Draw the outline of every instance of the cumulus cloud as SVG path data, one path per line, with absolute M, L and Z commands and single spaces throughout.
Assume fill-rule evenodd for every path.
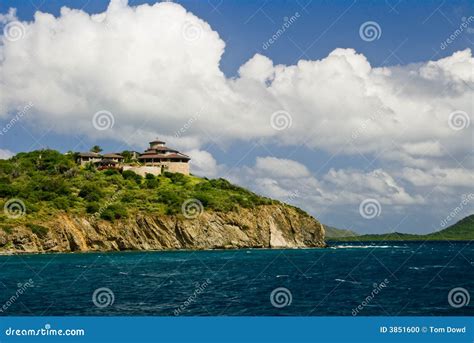
M 37 11 L 33 22 L 24 23 L 26 30 L 23 39 L 13 42 L 3 39 L 0 48 L 0 107 L 12 109 L 30 101 L 34 103 L 37 111 L 33 124 L 47 124 L 54 120 L 58 131 L 80 133 L 120 140 L 130 139 L 139 127 L 148 139 L 158 134 L 171 136 L 200 109 L 204 107 L 204 116 L 187 131 L 186 136 L 194 142 L 196 148 L 209 141 L 203 130 L 219 141 L 265 139 L 289 145 L 299 145 L 304 137 L 309 146 L 334 152 L 341 149 L 348 154 L 377 152 L 381 148 L 392 149 L 394 143 L 415 144 L 430 141 L 435 134 L 441 145 L 449 146 L 453 153 L 465 151 L 468 131 L 454 132 L 447 123 L 449 114 L 454 110 L 471 111 L 473 58 L 469 48 L 446 58 L 417 65 L 380 68 L 373 68 L 365 57 L 352 49 L 337 49 L 321 60 L 301 60 L 295 66 L 276 65 L 267 57 L 257 54 L 241 66 L 238 78 L 227 78 L 218 67 L 226 44 L 207 23 L 177 4 L 169 3 L 131 7 L 124 1 L 112 0 L 106 12 L 92 16 L 82 11 L 63 8 L 59 17 Z M 112 111 L 115 121 L 114 129 L 98 132 L 91 123 L 93 114 L 101 110 Z M 278 131 L 271 127 L 269 120 L 272 113 L 283 109 L 291 115 L 293 125 L 288 130 Z
M 213 156 L 209 152 L 196 149 L 184 152 L 189 156 L 193 156 L 190 162 L 191 166 L 192 173 L 199 176 L 208 177 L 217 177 L 219 168 L 216 161 Z
M 8 159 L 15 155 L 16 154 L 10 151 L 11 150 L 4 149 L 0 149 L 0 159 Z

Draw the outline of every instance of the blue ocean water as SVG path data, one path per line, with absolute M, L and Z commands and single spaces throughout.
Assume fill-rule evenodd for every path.
M 474 247 L 472 243 L 435 242 L 387 243 L 333 243 L 332 247 L 324 249 L 148 252 L 63 254 L 0 256 L 0 315 L 150 315 L 171 316 L 178 315 L 323 316 L 371 316 L 424 315 L 447 316 L 474 315 L 474 300 L 467 302 L 474 294 Z

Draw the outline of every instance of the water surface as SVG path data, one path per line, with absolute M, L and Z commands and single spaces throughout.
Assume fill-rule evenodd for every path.
M 462 287 L 474 298 L 474 249 L 472 243 L 432 242 L 401 242 L 389 244 L 375 243 L 332 243 L 333 247 L 325 249 L 151 252 L 67 254 L 0 256 L 0 307 L 7 303 L 0 315 L 159 315 L 163 316 L 184 315 L 300 315 L 304 316 L 333 315 L 391 315 L 474 315 L 473 303 L 457 309 L 448 303 L 448 294 L 453 288 Z M 20 286 L 25 290 L 13 302 L 11 297 L 17 295 Z M 30 278 L 34 282 L 32 287 L 23 286 Z M 102 288 L 96 295 L 94 304 L 93 293 Z M 360 305 L 362 309 L 354 311 Z

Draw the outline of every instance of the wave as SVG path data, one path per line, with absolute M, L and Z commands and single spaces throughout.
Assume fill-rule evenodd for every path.
M 383 248 L 381 249 L 390 248 L 404 248 L 404 246 L 400 246 L 382 245 L 336 245 L 338 246 L 330 247 L 332 249 L 360 249 L 379 248 Z
M 361 283 L 362 282 L 351 281 L 343 279 L 334 279 L 334 281 L 340 282 L 344 282 L 345 284 L 345 282 L 353 284 L 360 285 Z

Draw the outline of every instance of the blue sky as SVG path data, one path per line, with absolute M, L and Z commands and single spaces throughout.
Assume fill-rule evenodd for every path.
M 364 232 L 394 231 L 415 232 L 429 232 L 439 228 L 443 219 L 473 191 L 472 187 L 451 180 L 460 177 L 469 181 L 472 174 L 472 150 L 465 143 L 473 135 L 470 126 L 455 137 L 452 132 L 442 133 L 437 127 L 418 123 L 423 139 L 410 132 L 398 137 L 390 128 L 370 138 L 355 151 L 341 147 L 348 137 L 336 138 L 338 129 L 318 141 L 311 133 L 320 134 L 326 122 L 331 127 L 331 116 L 317 113 L 337 108 L 340 101 L 351 108 L 352 80 L 338 84 L 345 92 L 330 92 L 323 109 L 309 98 L 302 100 L 296 96 L 267 88 L 268 92 L 283 103 L 290 99 L 285 107 L 292 116 L 295 132 L 292 137 L 261 131 L 246 135 L 246 130 L 223 134 L 223 140 L 213 139 L 219 131 L 219 126 L 239 119 L 239 111 L 229 114 L 216 115 L 223 123 L 200 114 L 199 124 L 185 138 L 172 142 L 185 152 L 196 151 L 194 160 L 202 163 L 195 170 L 212 177 L 224 176 L 256 191 L 298 205 L 328 224 Z M 244 78 L 238 70 L 257 54 L 265 56 L 274 65 L 297 66 L 301 60 L 315 61 L 324 60 L 337 48 L 353 49 L 364 58 L 377 73 L 389 67 L 389 84 L 380 96 L 385 109 L 393 104 L 390 93 L 400 84 L 413 86 L 415 90 L 406 94 L 413 103 L 413 123 L 418 122 L 417 110 L 438 118 L 446 114 L 426 107 L 458 109 L 472 117 L 472 90 L 469 79 L 458 75 L 461 63 L 447 62 L 436 65 L 447 79 L 436 79 L 420 66 L 428 66 L 428 62 L 452 57 L 456 52 L 471 48 L 474 41 L 472 24 L 443 49 L 440 45 L 474 13 L 474 7 L 471 1 L 299 1 L 175 1 L 211 27 L 202 29 L 203 37 L 192 47 L 194 55 L 215 49 L 219 58 L 217 67 L 225 74 L 225 83 L 238 85 Z M 115 135 L 92 134 L 82 127 L 82 119 L 77 113 L 62 117 L 44 103 L 26 115 L 39 119 L 21 121 L 1 137 L 0 149 L 14 153 L 48 146 L 60 150 L 85 150 L 97 143 L 109 151 L 128 149 L 143 150 L 150 132 L 145 132 L 142 139 L 124 140 L 119 136 L 128 130 L 137 130 L 146 122 L 133 110 L 116 116 Z M 109 1 L 1 1 L 0 13 L 6 14 L 10 8 L 16 8 L 16 20 L 32 24 L 35 11 L 42 11 L 60 17 L 60 8 L 64 6 L 93 14 L 107 11 Z M 156 115 L 157 135 L 170 137 L 185 119 L 171 121 L 165 108 L 159 108 Z M 376 218 L 368 219 L 360 215 L 359 204 L 365 199 L 380 199 L 381 211 Z M 435 94 L 434 89 L 439 85 L 445 87 L 450 82 L 459 82 L 463 92 L 437 105 L 432 101 L 447 93 L 446 88 Z M 375 22 L 380 26 L 379 38 L 372 41 L 361 39 L 360 26 L 367 22 Z M 258 165 L 259 157 L 262 166 L 266 161 L 279 169 L 291 168 L 293 161 L 306 168 L 299 173 L 269 173 Z M 262 47 L 287 20 L 298 13 L 297 19 L 267 50 Z M 18 110 L 20 101 L 12 101 L 12 105 L 0 119 L 0 126 L 5 127 Z M 250 66 L 249 79 L 256 78 L 266 67 L 267 60 L 262 59 Z M 218 43 L 206 35 L 216 31 L 226 47 L 220 57 Z M 356 74 L 361 62 L 346 50 L 344 58 L 350 59 Z M 470 201 L 452 221 L 473 212 L 473 205 Z M 67 42 L 64 49 L 55 50 L 54 60 L 64 52 L 64 61 L 69 61 Z M 147 32 L 156 42 L 168 33 L 164 31 Z M 406 78 L 414 68 L 422 77 L 415 82 Z M 34 51 L 31 74 L 40 75 Z M 395 118 L 395 122 L 412 122 L 405 114 L 390 110 L 405 119 Z M 347 127 L 347 133 L 365 127 L 363 119 L 354 127 Z M 371 80 L 367 89 L 378 91 L 379 80 Z M 111 99 L 99 96 L 93 103 L 107 104 Z M 156 1 L 128 1 L 131 7 Z M 7 43 L 4 51 L 13 51 L 20 46 Z M 49 77 L 51 70 L 48 65 L 41 77 Z M 30 53 L 36 45 L 37 41 L 24 48 Z M 12 65 L 5 62 L 2 71 L 12 70 Z M 341 123 L 353 121 L 353 115 L 349 114 Z M 398 97 L 399 108 L 404 108 L 404 98 Z M 342 66 L 328 67 L 337 74 Z M 308 76 L 309 84 L 322 82 Z M 235 91 L 243 100 L 250 95 Z M 28 82 L 27 69 L 20 74 Z M 287 188 L 292 182 L 299 185 L 296 189 Z M 163 49 L 149 54 L 167 54 Z M 402 156 L 397 155 L 402 146 L 406 151 Z M 63 77 L 68 78 L 69 70 L 63 69 Z M 350 192 L 351 183 L 359 185 Z M 74 33 L 68 43 L 74 44 Z M 473 63 L 471 57 L 462 63 Z M 314 98 L 318 98 L 320 92 L 313 92 Z M 393 191 L 393 198 L 384 194 Z M 179 102 L 181 97 L 177 96 L 172 100 Z M 21 97 L 17 88 L 15 97 Z M 250 101 L 246 106 L 252 107 L 254 103 Z M 251 87 L 243 82 L 242 88 Z M 428 151 L 418 152 L 428 146 Z

